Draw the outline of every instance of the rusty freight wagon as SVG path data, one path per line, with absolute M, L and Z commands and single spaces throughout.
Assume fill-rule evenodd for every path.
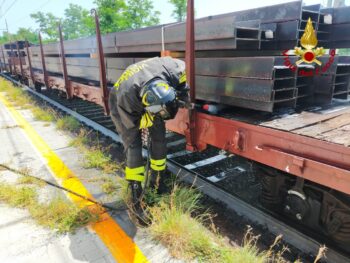
M 202 151 L 210 145 L 253 161 L 257 168 L 256 175 L 262 182 L 262 202 L 303 225 L 315 229 L 349 249 L 350 242 L 350 57 L 337 55 L 336 49 L 350 47 L 350 8 L 323 8 L 319 5 L 305 6 L 298 1 L 193 20 L 193 1 L 189 1 L 187 23 L 169 24 L 104 35 L 100 35 L 98 18 L 96 14 L 96 36 L 81 39 L 63 41 L 61 29 L 58 43 L 34 45 L 22 40 L 1 46 L 1 70 L 17 78 L 39 91 L 47 92 L 58 90 L 69 100 L 76 97 L 101 105 L 99 111 L 109 115 L 108 90 L 130 64 L 150 57 L 167 55 L 187 60 L 187 78 L 191 88 L 191 100 L 198 106 L 191 110 L 180 110 L 175 119 L 167 122 L 167 129 L 186 136 L 188 150 Z M 200 105 L 214 105 L 223 109 L 216 114 L 209 113 Z M 305 36 L 315 28 L 317 45 Z M 107 115 L 101 122 L 106 127 L 115 130 Z M 296 50 L 293 55 L 287 50 Z M 89 116 L 94 117 L 95 111 Z

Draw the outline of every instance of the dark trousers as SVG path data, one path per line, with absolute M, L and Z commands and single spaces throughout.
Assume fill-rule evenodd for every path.
M 159 171 L 165 169 L 165 165 L 166 153 L 167 153 L 165 136 L 166 130 L 164 121 L 159 117 L 155 117 L 153 124 L 150 128 L 148 128 L 151 141 L 150 147 L 151 163 L 151 168 L 154 168 Z M 144 165 L 144 161 L 142 155 L 142 146 L 141 131 L 140 131 L 132 144 L 126 150 L 126 179 L 136 178 L 134 180 L 138 181 L 142 181 L 143 171 L 141 167 L 145 166 Z M 134 177 L 131 175 L 135 173 L 139 175 Z M 160 161 L 161 165 L 157 166 Z M 164 159 L 164 164 L 162 163 Z M 130 175 L 128 178 L 128 173 Z M 156 168 L 159 167 L 159 169 Z

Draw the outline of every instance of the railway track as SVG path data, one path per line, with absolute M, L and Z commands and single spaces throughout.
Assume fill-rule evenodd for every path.
M 233 155 L 229 155 L 224 152 L 212 147 L 201 153 L 192 153 L 185 150 L 185 146 L 186 142 L 183 136 L 173 133 L 167 133 L 168 161 L 168 167 L 171 172 L 178 175 L 181 180 L 196 186 L 206 195 L 222 203 L 229 209 L 257 224 L 265 227 L 273 234 L 277 235 L 282 234 L 284 241 L 307 254 L 313 254 L 317 252 L 323 241 L 316 241 L 323 239 L 316 233 L 310 233 L 305 229 L 297 229 L 289 223 L 285 222 L 282 217 L 264 209 L 260 206 L 255 206 L 259 201 L 260 186 L 258 181 L 252 176 L 250 164 L 245 160 L 239 157 Z M 109 138 L 115 142 L 121 142 L 120 138 L 114 131 L 114 126 L 110 118 L 104 115 L 103 108 L 91 102 L 75 99 L 69 101 L 59 96 L 58 90 L 44 90 L 40 93 L 19 82 L 7 75 L 1 73 L 1 76 L 21 87 L 37 98 L 44 101 L 51 106 L 75 118 L 85 125 Z M 336 248 L 336 245 L 327 249 L 327 262 L 349 262 L 349 255 Z M 145 148 L 143 152 L 146 157 L 147 152 Z M 226 189 L 231 187 L 231 193 Z

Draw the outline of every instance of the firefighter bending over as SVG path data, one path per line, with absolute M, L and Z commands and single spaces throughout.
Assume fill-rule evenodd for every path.
M 137 203 L 142 193 L 142 183 L 145 177 L 145 169 L 142 154 L 142 148 L 141 129 L 148 128 L 151 140 L 150 149 L 150 166 L 151 170 L 150 187 L 156 188 L 160 194 L 165 192 L 166 188 L 165 182 L 166 178 L 166 157 L 165 124 L 164 120 L 168 120 L 174 118 L 178 110 L 179 106 L 188 101 L 188 88 L 186 84 L 185 63 L 180 60 L 167 57 L 157 57 L 141 61 L 128 67 L 121 76 L 114 86 L 110 93 L 109 100 L 112 119 L 121 138 L 126 152 L 126 159 L 125 178 L 129 181 L 129 185 L 131 189 L 134 205 Z

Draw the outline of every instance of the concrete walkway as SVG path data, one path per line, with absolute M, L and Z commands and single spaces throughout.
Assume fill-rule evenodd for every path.
M 10 208 L 4 204 L 0 204 L 0 262 L 36 262 L 62 262 L 66 263 L 75 262 L 90 262 L 94 263 L 105 262 L 117 262 L 116 252 L 122 248 L 115 246 L 112 241 L 108 243 L 108 236 L 101 239 L 101 235 L 88 228 L 81 229 L 74 234 L 59 235 L 50 230 L 37 226 L 26 210 Z M 6 106 L 0 102 L 0 163 L 4 163 L 16 169 L 27 168 L 32 174 L 53 182 L 56 181 L 51 170 L 47 167 L 47 162 L 27 135 L 23 128 L 16 122 Z M 113 203 L 109 196 L 103 193 L 99 184 L 92 180 L 99 176 L 106 176 L 96 169 L 85 169 L 82 165 L 83 156 L 78 149 L 69 146 L 70 136 L 62 132 L 57 131 L 54 125 L 36 121 L 29 110 L 15 109 L 47 144 L 60 159 L 78 178 L 92 195 L 99 200 L 104 202 Z M 142 252 L 144 256 L 141 261 L 136 257 L 131 259 L 124 262 L 181 262 L 173 259 L 165 248 L 149 239 L 146 230 L 136 228 L 129 218 L 126 212 L 111 215 L 119 230 L 124 231 L 124 235 L 131 239 Z M 40 188 L 39 199 L 42 203 L 57 195 L 66 196 L 63 192 L 49 186 Z M 16 183 L 18 176 L 10 172 L 0 170 L 0 180 L 12 183 Z
M 10 208 L 4 205 L 0 205 L 0 262 L 12 263 L 71 263 L 86 262 L 97 263 L 116 262 L 99 238 L 93 233 L 89 232 L 86 228 L 80 230 L 73 234 L 58 235 L 51 231 L 43 228 L 36 225 L 34 221 L 30 219 L 29 213 L 21 209 Z
M 74 234 L 58 235 L 52 231 L 36 225 L 30 217 L 28 212 L 22 209 L 11 208 L 3 204 L 0 204 L 0 262 L 8 263 L 12 262 L 17 263 L 21 262 L 26 263 L 53 262 L 51 263 L 89 262 L 93 263 L 116 262 L 106 247 L 98 237 L 86 228 L 81 229 Z M 0 138 L 1 142 L 0 153 L 0 158 L 1 162 L 17 169 L 29 169 L 32 174 L 53 182 L 55 181 L 42 159 L 25 136 L 21 127 L 13 120 L 4 106 L 0 103 Z M 44 202 L 54 196 L 63 195 L 61 191 L 49 186 L 45 186 L 39 189 L 39 201 Z M 0 171 L 0 180 L 15 184 L 19 176 L 9 171 Z M 29 111 L 23 111 L 24 115 L 30 116 Z M 39 123 L 43 127 L 44 123 Z

